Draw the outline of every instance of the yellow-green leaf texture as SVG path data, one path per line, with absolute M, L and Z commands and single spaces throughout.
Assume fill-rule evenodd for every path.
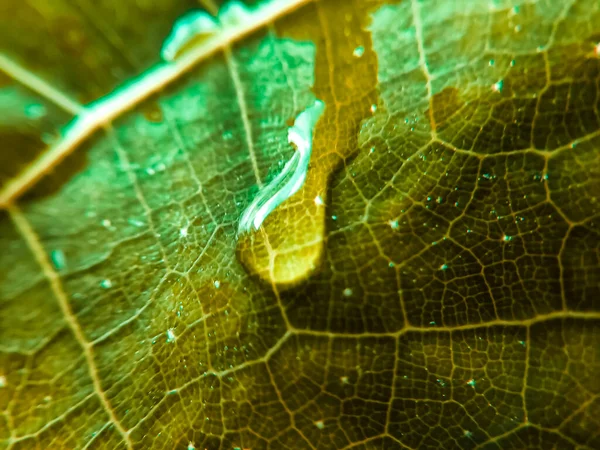
M 596 0 L 274 0 L 250 5 L 252 17 L 193 44 L 172 64 L 159 62 L 160 48 L 178 17 L 197 8 L 215 12 L 219 4 L 189 0 L 5 0 L 0 3 L 0 449 L 290 449 L 600 449 L 600 3 Z M 238 220 L 259 190 L 277 175 L 296 150 L 287 141 L 288 126 L 318 98 L 327 106 L 314 131 L 313 150 L 305 183 L 299 191 L 270 214 L 259 231 L 238 235 Z

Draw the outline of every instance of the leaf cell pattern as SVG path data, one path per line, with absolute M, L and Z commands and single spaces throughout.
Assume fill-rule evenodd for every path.
M 194 2 L 27 2 L 0 5 L 0 135 L 3 148 L 0 173 L 0 393 L 0 448 L 157 449 L 445 449 L 600 448 L 600 112 L 600 4 L 594 0 L 445 2 L 438 0 L 274 1 L 259 25 L 214 44 L 200 43 L 198 60 L 140 98 L 127 97 L 140 85 L 150 84 L 162 41 L 176 18 L 199 5 Z M 238 218 L 262 185 L 275 177 L 293 153 L 286 134 L 292 120 L 318 97 L 327 107 L 315 131 L 311 163 L 304 187 L 269 216 L 258 233 L 238 240 Z M 87 106 L 137 75 L 137 80 L 111 94 L 128 103 L 67 147 L 65 123 L 98 112 Z M 44 176 L 20 196 L 2 197 L 32 167 Z M 53 156 L 60 145 L 68 150 L 62 159 Z

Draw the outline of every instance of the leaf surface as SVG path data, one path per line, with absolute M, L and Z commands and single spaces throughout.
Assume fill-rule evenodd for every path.
M 196 44 L 172 65 L 159 63 L 160 47 L 176 18 L 200 5 L 194 2 L 27 2 L 0 6 L 0 137 L 3 146 L 0 175 L 0 448 L 361 449 L 600 448 L 600 203 L 600 6 L 593 0 L 558 2 L 470 1 L 274 1 L 264 8 L 254 5 L 256 25 L 243 24 Z M 238 220 L 261 188 L 275 178 L 295 152 L 286 135 L 295 118 L 318 99 L 327 106 L 314 131 L 311 161 L 302 188 L 270 214 L 259 231 L 238 235 Z M 204 2 L 210 12 L 223 3 Z

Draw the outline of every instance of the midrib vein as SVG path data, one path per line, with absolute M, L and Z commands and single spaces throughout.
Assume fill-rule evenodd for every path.
M 234 28 L 228 28 L 213 38 L 202 42 L 174 62 L 159 64 L 126 83 L 107 96 L 96 101 L 79 111 L 78 115 L 65 131 L 61 140 L 56 144 L 50 147 L 22 170 L 20 174 L 5 184 L 0 190 L 0 209 L 7 209 L 15 199 L 32 187 L 42 176 L 53 168 L 77 148 L 77 146 L 97 129 L 108 124 L 117 117 L 154 93 L 159 91 L 188 71 L 193 67 L 216 52 L 224 49 L 245 36 L 306 4 L 316 0 L 272 0 L 263 6 L 250 22 L 241 24 Z
M 92 350 L 91 344 L 87 341 L 74 313 L 71 308 L 58 274 L 53 268 L 45 251 L 37 235 L 26 218 L 17 206 L 9 206 L 8 211 L 13 223 L 23 238 L 41 268 L 44 275 L 49 282 L 52 291 L 57 300 L 67 324 L 82 348 L 94 389 L 105 411 L 113 424 L 124 440 L 128 449 L 132 449 L 133 445 L 128 433 L 115 414 L 102 388 Z

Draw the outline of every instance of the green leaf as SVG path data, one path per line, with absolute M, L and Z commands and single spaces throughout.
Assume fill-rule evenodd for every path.
M 224 25 L 220 32 L 192 39 L 172 62 L 160 62 L 160 50 L 177 18 L 200 7 L 215 15 L 224 2 L 116 1 L 26 1 L 0 5 L 0 448 L 105 449 L 445 449 L 600 448 L 600 7 L 597 1 L 542 2 L 506 0 L 458 2 L 435 0 L 279 0 L 249 3 L 249 20 Z M 288 141 L 288 129 L 317 99 L 326 105 L 314 129 L 308 172 L 300 189 L 270 213 L 259 229 L 237 234 L 240 218 L 256 197 L 268 192 L 297 150 Z

